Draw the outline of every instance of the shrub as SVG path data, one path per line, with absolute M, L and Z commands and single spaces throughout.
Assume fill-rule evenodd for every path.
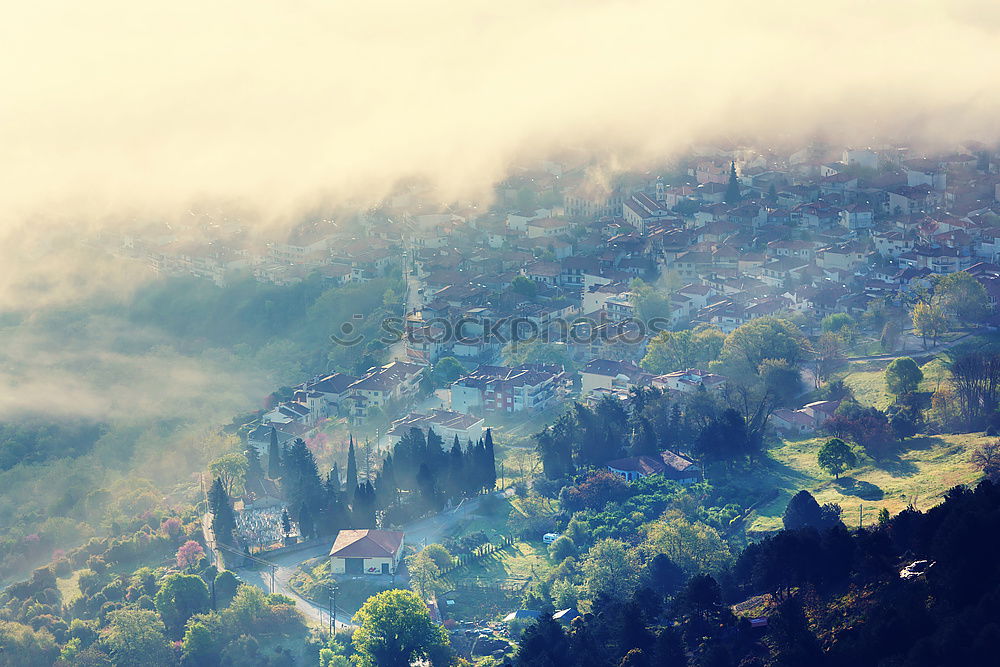
M 575 557 L 579 554 L 576 545 L 571 538 L 564 535 L 559 537 L 549 545 L 549 555 L 555 562 L 560 563 L 568 557 Z

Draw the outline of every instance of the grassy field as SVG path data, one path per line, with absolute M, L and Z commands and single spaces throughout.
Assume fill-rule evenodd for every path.
M 885 383 L 884 373 L 889 361 L 874 361 L 851 364 L 850 369 L 843 373 L 840 377 L 852 390 L 859 403 L 885 410 L 893 401 L 892 395 L 888 393 Z M 943 355 L 929 360 L 921 366 L 924 378 L 919 388 L 920 392 L 933 393 L 947 378 L 946 361 Z M 914 358 L 919 362 L 921 358 L 915 354 Z
M 782 513 L 790 497 L 801 488 L 810 491 L 820 503 L 835 502 L 843 507 L 845 523 L 852 526 L 859 522 L 859 507 L 863 508 L 862 519 L 866 525 L 872 523 L 882 507 L 895 514 L 912 502 L 918 509 L 925 509 L 939 502 L 947 490 L 959 484 L 972 484 L 982 476 L 969 461 L 974 449 L 993 438 L 974 434 L 913 437 L 896 454 L 884 461 L 876 461 L 863 456 L 859 467 L 846 473 L 838 482 L 818 467 L 817 453 L 825 438 L 786 441 L 770 450 L 771 459 L 765 467 L 765 473 L 743 482 L 749 492 L 761 495 L 772 489 L 779 491 L 777 497 L 758 508 L 751 517 L 747 532 L 750 537 L 780 529 Z
M 81 596 L 81 592 L 79 586 L 79 578 L 84 569 L 79 569 L 72 572 L 69 577 L 63 578 L 57 578 L 56 583 L 62 598 L 63 605 L 69 605 L 77 598 Z

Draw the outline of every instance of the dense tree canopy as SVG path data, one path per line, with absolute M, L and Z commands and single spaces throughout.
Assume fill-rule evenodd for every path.
M 656 335 L 648 344 L 646 354 L 641 363 L 643 368 L 651 373 L 662 374 L 684 369 L 702 367 L 719 357 L 726 336 L 718 328 L 701 324 L 694 328 L 677 331 L 664 331 Z
M 770 317 L 762 317 L 742 325 L 727 336 L 721 352 L 721 358 L 724 363 L 747 372 L 757 373 L 762 362 L 766 359 L 784 360 L 793 366 L 812 354 L 808 342 L 798 328 L 787 320 Z
M 448 658 L 448 639 L 445 629 L 433 623 L 427 608 L 420 598 L 410 591 L 395 589 L 381 592 L 368 599 L 355 616 L 358 628 L 353 637 L 353 642 L 358 654 L 360 667 L 409 667 L 415 660 L 426 659 L 437 665 L 446 665 Z
M 886 369 L 885 374 L 886 385 L 890 393 L 898 396 L 914 392 L 923 378 L 923 372 L 911 357 L 901 357 L 892 360 Z

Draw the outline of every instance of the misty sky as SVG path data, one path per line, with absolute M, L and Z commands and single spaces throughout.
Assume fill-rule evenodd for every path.
M 0 105 L 0 209 L 6 230 L 31 216 L 34 224 L 106 224 L 124 215 L 176 216 L 197 198 L 249 206 L 267 218 L 283 218 L 318 201 L 377 198 L 400 177 L 416 174 L 431 176 L 445 197 L 480 194 L 515 161 L 543 156 L 551 147 L 570 146 L 612 154 L 621 165 L 662 156 L 695 142 L 730 136 L 794 143 L 817 135 L 864 144 L 881 135 L 940 141 L 995 138 L 1000 60 L 1000 7 L 988 0 L 677 2 L 650 0 L 333 2 L 200 2 L 142 3 L 108 0 L 81 3 L 43 1 L 9 4 L 0 28 L 2 97 Z

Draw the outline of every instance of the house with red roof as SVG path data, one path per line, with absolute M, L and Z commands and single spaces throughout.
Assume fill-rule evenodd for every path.
M 403 549 L 404 532 L 367 529 L 359 530 L 340 530 L 329 554 L 332 574 L 394 574 L 398 568 Z

